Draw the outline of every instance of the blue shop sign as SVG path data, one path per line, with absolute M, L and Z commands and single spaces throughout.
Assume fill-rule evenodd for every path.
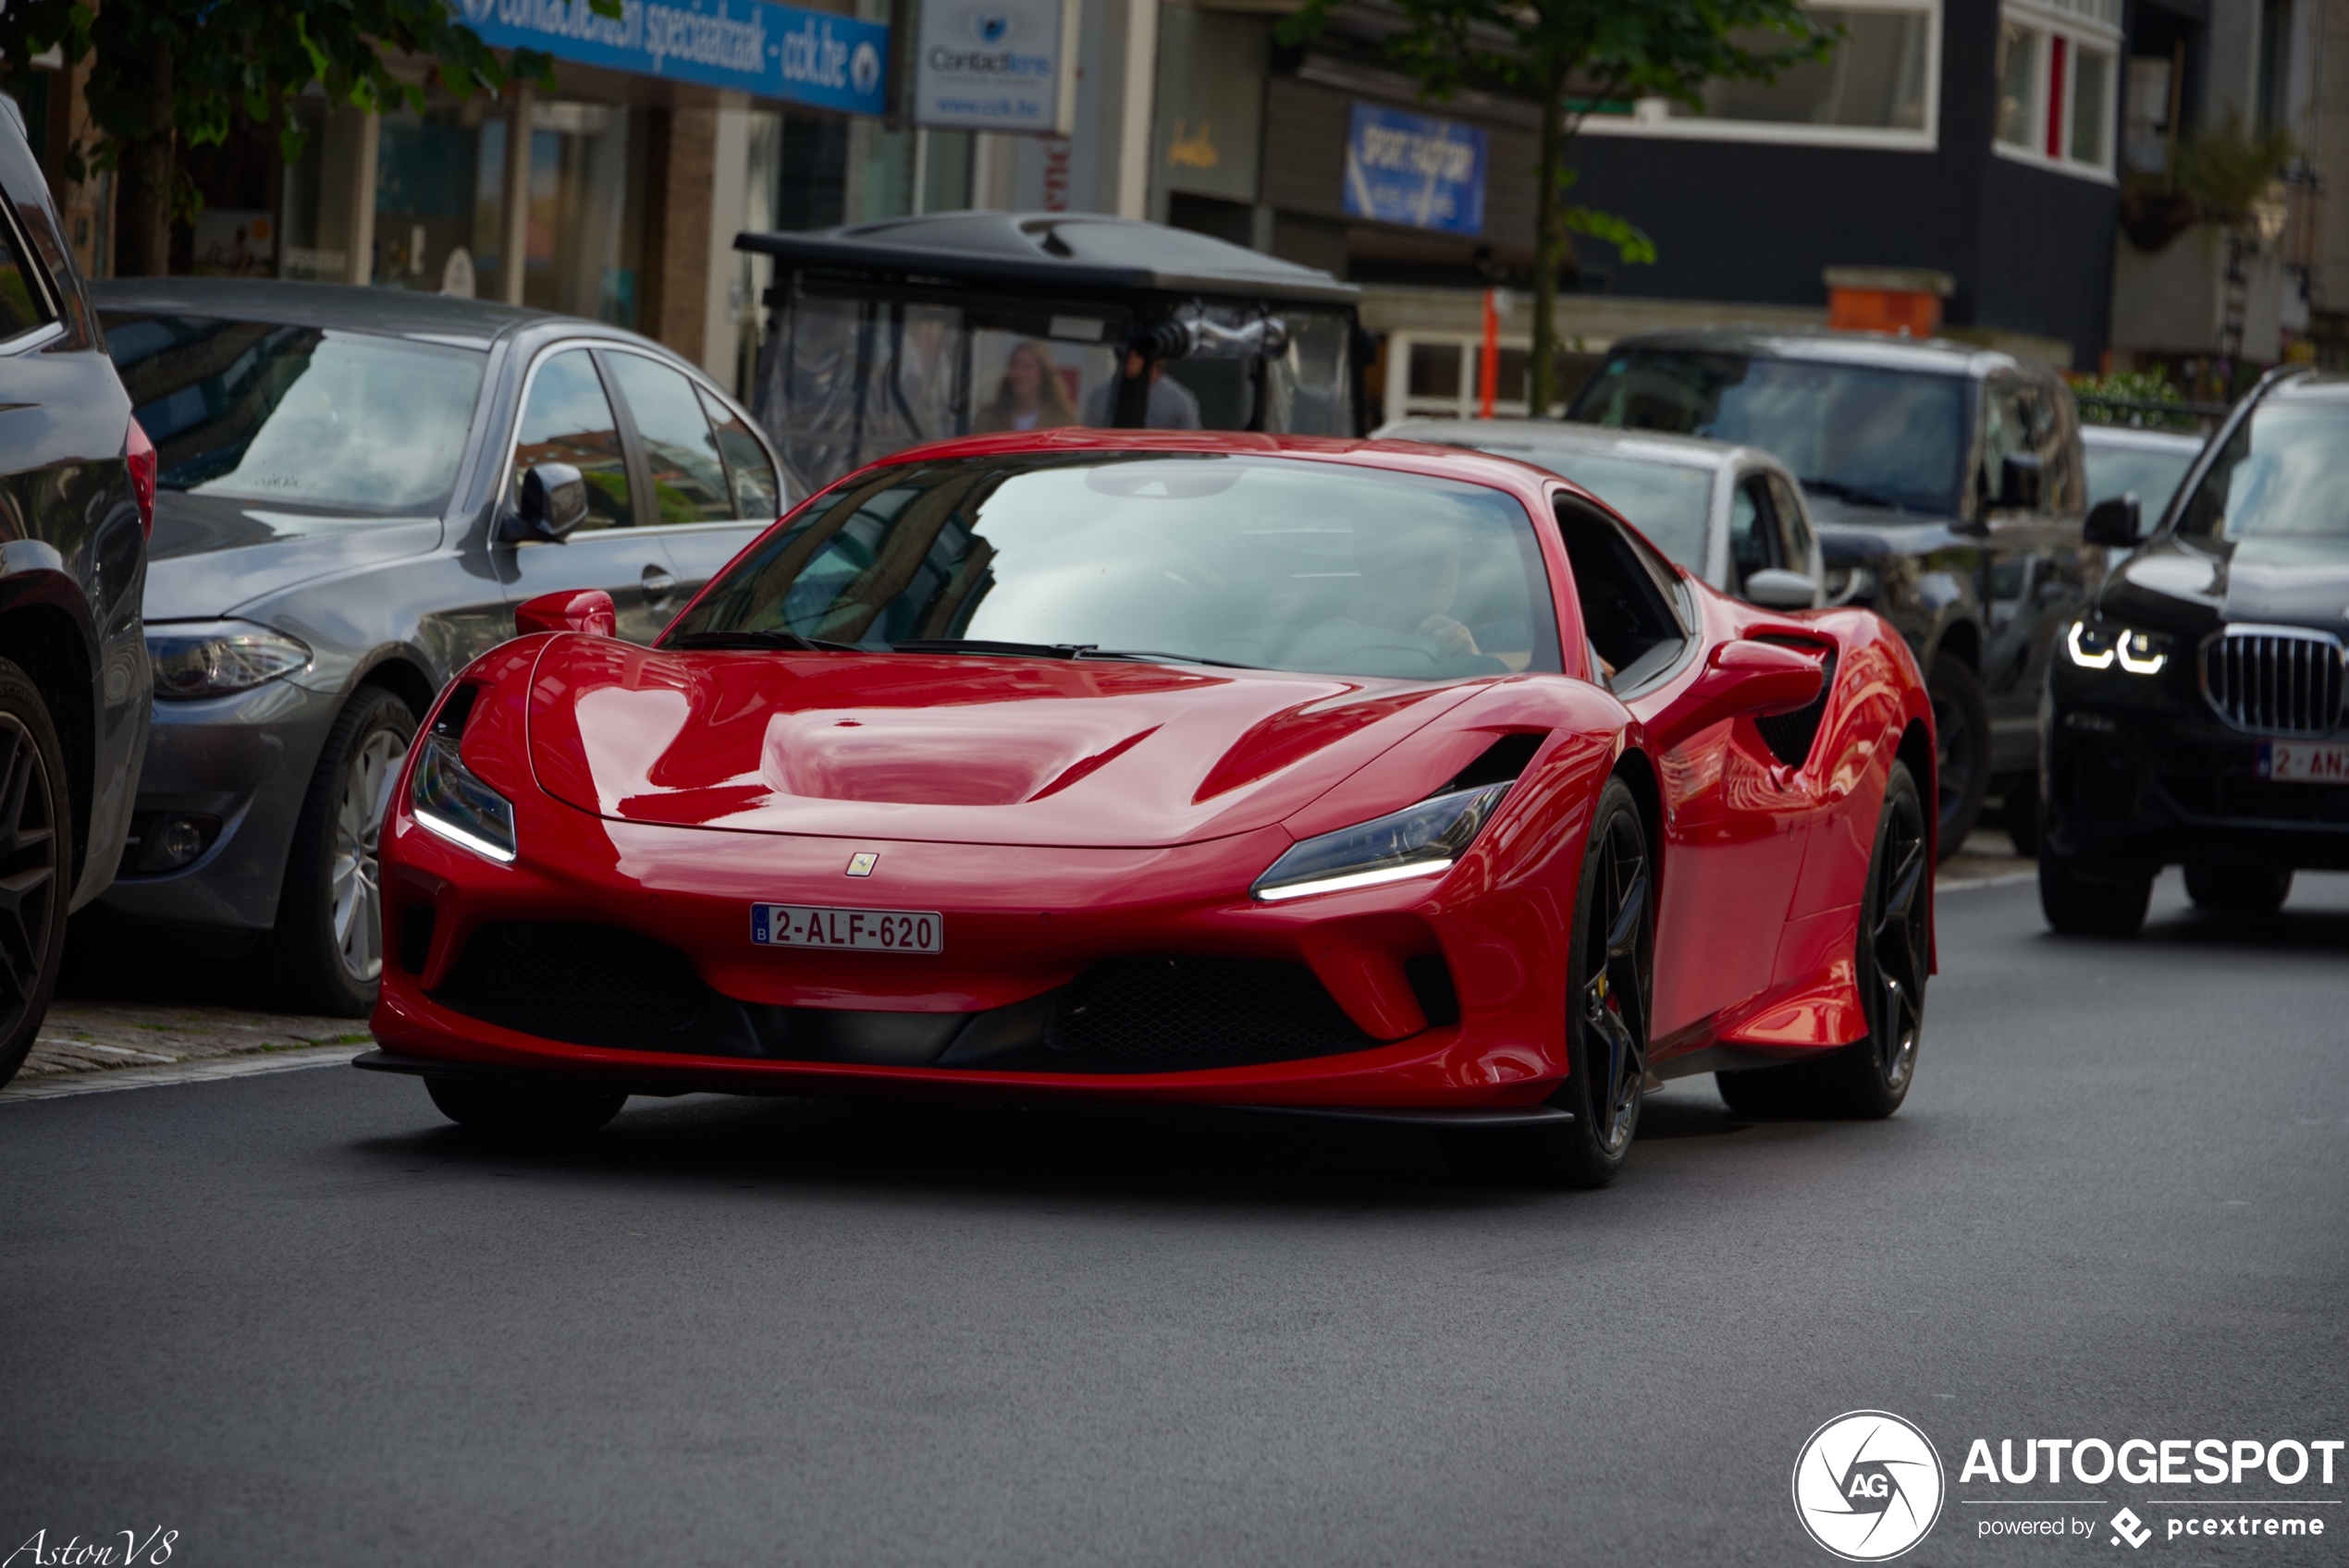
M 596 15 L 586 0 L 456 0 L 461 20 L 493 47 L 534 49 L 579 63 L 858 114 L 879 116 L 885 111 L 884 77 L 890 45 L 887 25 L 758 0 L 686 0 L 682 4 L 625 0 L 620 19 Z
M 1346 157 L 1343 209 L 1348 215 L 1454 234 L 1476 237 L 1482 232 L 1487 137 L 1482 129 L 1401 110 L 1357 103 L 1352 107 Z

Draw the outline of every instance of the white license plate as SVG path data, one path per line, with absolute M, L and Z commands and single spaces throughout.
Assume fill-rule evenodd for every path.
M 2260 745 L 2257 770 L 2260 777 L 2277 781 L 2349 784 L 2349 745 L 2270 742 Z
M 752 939 L 755 944 L 917 953 L 942 952 L 942 917 L 939 913 L 767 904 L 752 905 Z

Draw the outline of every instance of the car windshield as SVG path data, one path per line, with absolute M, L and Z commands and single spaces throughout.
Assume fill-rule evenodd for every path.
M 1568 417 L 1612 426 L 1653 429 L 1757 447 L 1785 461 L 1806 487 L 1824 496 L 1863 506 L 1948 514 L 1959 506 L 1966 437 L 1967 385 L 1963 377 L 1706 351 L 1643 349 L 1611 356 L 1578 397 Z
M 1585 487 L 1627 519 L 1674 562 L 1701 579 L 1706 571 L 1714 471 L 1686 463 L 1527 447 L 1494 446 L 1484 449 L 1531 462 Z
M 668 632 L 665 642 L 808 638 L 881 651 L 917 641 L 968 640 L 1044 653 L 1137 654 L 1289 670 L 1419 679 L 1560 668 L 1555 619 L 1529 514 L 1512 496 L 1477 484 L 1316 461 L 1235 455 L 1097 452 L 1011 454 L 899 465 L 824 495 L 735 563 Z
M 2137 494 L 2142 515 L 2148 522 L 2161 516 L 2197 453 L 2193 450 L 2151 449 L 2103 445 L 2091 441 L 2085 446 L 2089 505 L 2129 493 Z
M 294 507 L 314 506 L 386 516 L 438 512 L 449 497 L 465 446 L 486 360 L 479 351 L 331 329 L 190 316 L 107 313 L 108 349 L 145 431 L 158 450 L 158 484 L 166 490 Z
M 2265 403 L 2238 426 L 2215 457 L 2185 507 L 2177 527 L 2182 534 L 2213 540 L 2237 540 L 2252 536 L 2349 540 L 2349 404 Z

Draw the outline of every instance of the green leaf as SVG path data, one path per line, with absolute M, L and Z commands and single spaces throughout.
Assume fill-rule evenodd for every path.
M 1653 264 L 1657 259 L 1657 251 L 1650 237 L 1619 215 L 1576 204 L 1566 209 L 1562 218 L 1568 230 L 1614 245 L 1623 264 Z

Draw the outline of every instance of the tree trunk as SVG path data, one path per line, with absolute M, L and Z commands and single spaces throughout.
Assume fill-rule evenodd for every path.
M 118 159 L 114 276 L 157 276 L 168 274 L 176 161 L 173 119 L 173 52 L 159 41 L 145 50 L 141 85 L 149 109 L 145 133 L 124 143 Z
M 1544 82 L 1537 160 L 1538 188 L 1533 256 L 1534 297 L 1532 337 L 1528 366 L 1528 412 L 1532 418 L 1547 418 L 1555 398 L 1555 322 L 1558 275 L 1566 244 L 1560 181 L 1566 141 L 1564 98 L 1567 83 L 1564 68 L 1555 68 Z

